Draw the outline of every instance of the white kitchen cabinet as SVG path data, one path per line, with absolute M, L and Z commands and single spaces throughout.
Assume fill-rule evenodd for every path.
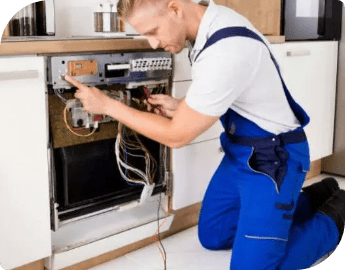
M 172 160 L 173 181 L 174 181 L 172 200 L 172 208 L 175 210 L 197 203 L 202 201 L 205 192 L 211 178 L 220 163 L 220 162 L 224 155 L 219 138 L 211 140 L 188 145 L 179 149 L 173 149 Z
M 336 96 L 337 60 L 338 54 L 338 41 L 321 41 L 319 42 L 289 42 L 282 44 L 273 44 L 272 49 L 280 65 L 285 82 L 295 100 L 306 110 L 309 115 L 311 120 L 309 125 L 305 129 L 309 142 L 310 147 L 311 161 L 317 160 L 332 154 L 334 129 L 335 104 Z
M 172 201 L 172 208 L 176 210 L 202 201 L 205 191 L 212 176 L 219 164 L 224 154 L 221 149 L 219 137 L 223 129 L 220 121 L 218 121 L 204 133 L 193 140 L 190 144 L 179 149 L 172 149 L 171 153 L 172 159 L 173 190 Z M 174 56 L 174 69 L 172 89 L 172 96 L 179 99 L 184 98 L 192 82 L 192 77 L 190 63 L 188 57 L 188 49 L 185 48 L 180 54 Z
M 45 65 L 43 57 L 29 56 L 19 57 L 0 57 L 0 108 L 2 131 L 0 137 L 0 211 L 1 215 L 0 230 L 0 265 L 7 270 L 50 256 L 51 252 L 50 218 L 49 205 L 49 187 L 48 170 L 47 147 L 48 143 L 45 75 Z
M 184 48 L 179 54 L 173 56 L 173 80 L 174 82 L 187 81 L 192 81 L 191 66 L 188 56 L 189 50 L 188 48 Z

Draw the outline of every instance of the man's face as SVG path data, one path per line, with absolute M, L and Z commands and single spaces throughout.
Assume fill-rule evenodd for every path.
M 166 7 L 158 7 L 148 4 L 145 6 L 136 7 L 127 19 L 127 20 L 141 35 L 146 36 L 152 48 L 161 48 L 174 54 L 181 52 L 184 47 L 186 39 L 186 30 L 182 19 L 176 10 L 172 10 Z

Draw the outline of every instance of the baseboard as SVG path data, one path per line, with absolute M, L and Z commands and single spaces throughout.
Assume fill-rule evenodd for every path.
M 125 245 L 129 245 L 137 242 L 146 238 L 154 236 L 157 229 L 157 221 L 154 221 L 147 224 L 107 237 L 80 247 L 75 248 L 62 252 L 57 253 L 53 253 L 51 257 L 47 259 L 45 267 L 50 270 L 71 269 L 75 270 L 78 269 L 75 265 L 85 261 L 90 258 L 94 258 L 101 255 L 106 253 L 120 248 Z M 165 218 L 161 218 L 159 223 L 163 226 L 159 229 L 163 232 L 169 230 L 175 215 L 171 214 L 167 218 L 163 225 Z
M 317 160 L 311 163 L 310 167 L 310 171 L 308 173 L 306 177 L 306 180 L 310 179 L 317 176 L 321 174 L 321 159 L 319 160 Z
M 13 270 L 43 270 L 45 269 L 44 264 L 44 259 L 28 264 L 24 265 L 23 266 L 12 269 Z

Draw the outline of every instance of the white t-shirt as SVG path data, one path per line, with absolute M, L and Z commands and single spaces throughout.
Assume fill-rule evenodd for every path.
M 267 39 L 257 31 L 247 19 L 229 8 L 217 5 L 211 0 L 202 19 L 194 45 L 190 53 L 192 65 L 192 83 L 186 95 L 185 101 L 188 106 L 201 113 L 212 116 L 221 116 L 230 108 L 269 132 L 276 134 L 296 129 L 300 124 L 289 106 L 281 81 L 276 68 L 265 45 L 261 42 L 247 37 L 234 37 L 223 39 L 204 50 L 196 60 L 194 60 L 204 46 L 208 38 L 218 30 L 226 27 L 237 26 L 246 27 L 259 35 L 269 45 Z

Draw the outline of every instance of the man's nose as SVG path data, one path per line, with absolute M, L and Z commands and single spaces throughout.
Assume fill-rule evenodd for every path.
M 148 41 L 150 45 L 153 49 L 157 49 L 159 47 L 160 43 L 157 39 L 151 37 L 147 37 Z

